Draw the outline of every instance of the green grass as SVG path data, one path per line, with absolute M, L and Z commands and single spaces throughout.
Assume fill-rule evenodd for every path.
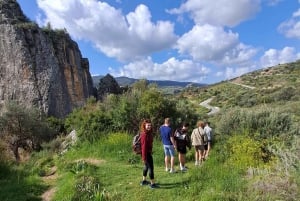
M 154 146 L 155 180 L 159 184 L 160 188 L 152 190 L 147 186 L 140 186 L 139 183 L 142 178 L 142 172 L 143 166 L 140 157 L 133 154 L 130 147 L 131 137 L 126 134 L 118 133 L 104 139 L 100 139 L 97 143 L 89 144 L 85 143 L 71 150 L 59 158 L 57 162 L 60 170 L 60 176 L 57 183 L 57 191 L 54 200 L 84 200 L 86 194 L 90 194 L 90 200 L 120 200 L 124 201 L 155 200 L 188 200 L 205 200 L 231 200 L 240 196 L 243 191 L 245 182 L 241 177 L 240 172 L 234 172 L 231 167 L 220 164 L 217 153 L 212 152 L 212 157 L 208 160 L 200 167 L 195 167 L 193 157 L 194 151 L 193 149 L 188 152 L 187 157 L 189 170 L 185 173 L 179 171 L 173 175 L 164 171 L 164 159 L 162 146 L 160 141 L 156 140 Z M 86 187 L 86 193 L 78 192 L 75 187 L 79 180 L 82 186 Z M 78 160 L 85 161 L 83 167 L 79 168 L 78 164 Z M 99 160 L 97 165 L 87 161 L 89 159 Z M 78 195 L 82 193 L 81 197 Z M 178 170 L 177 162 L 176 166 Z
M 31 175 L 25 168 L 21 166 L 10 165 L 0 164 L 0 187 L 1 185 L 0 192 L 0 200 L 3 201 L 37 201 L 41 200 L 40 196 L 47 188 L 47 186 L 41 182 L 37 175 Z

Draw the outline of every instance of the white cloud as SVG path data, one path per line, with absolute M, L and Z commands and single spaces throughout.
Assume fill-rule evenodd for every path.
M 203 61 L 216 62 L 220 65 L 224 65 L 241 63 L 245 62 L 249 60 L 256 54 L 256 50 L 239 42 L 239 38 L 238 34 L 230 31 L 226 32 L 224 30 L 222 27 L 217 27 L 206 24 L 202 26 L 197 25 L 193 27 L 191 31 L 183 35 L 178 41 L 177 47 L 180 54 L 189 54 L 194 60 Z
M 279 3 L 283 1 L 284 0 L 266 0 L 268 5 L 271 6 L 275 6 L 279 4 Z
M 146 56 L 151 53 L 160 51 L 164 49 L 169 48 L 173 45 L 177 38 L 177 37 L 174 33 L 174 25 L 168 21 L 159 21 L 154 24 L 151 20 L 151 15 L 148 7 L 144 5 L 140 5 L 136 7 L 135 11 L 123 16 L 121 11 L 116 9 L 105 2 L 94 0 L 38 0 L 38 5 L 44 12 L 46 17 L 43 21 L 45 26 L 46 22 L 50 22 L 53 28 L 66 28 L 69 33 L 75 38 L 90 41 L 103 53 L 110 57 L 116 58 L 121 61 L 128 61 Z
M 241 76 L 242 75 L 251 71 L 251 68 L 249 67 L 241 67 L 237 68 L 227 67 L 225 70 L 225 77 L 226 79 L 230 79 Z
M 264 67 L 269 67 L 284 63 L 287 63 L 295 61 L 298 59 L 300 59 L 300 52 L 297 53 L 294 47 L 285 47 L 281 50 L 271 49 L 267 50 L 261 58 L 260 60 L 261 62 L 261 66 Z
M 209 69 L 199 63 L 195 63 L 190 60 L 178 60 L 175 58 L 171 58 L 165 62 L 160 64 L 154 63 L 150 57 L 149 58 L 138 61 L 130 63 L 122 67 L 117 70 L 110 68 L 110 73 L 114 76 L 122 76 L 138 78 L 146 78 L 150 80 L 152 79 L 159 80 L 171 80 L 182 81 L 201 82 L 207 76 L 210 71 Z
M 233 27 L 246 20 L 254 16 L 260 9 L 260 4 L 261 0 L 218 0 L 211 1 L 211 0 L 188 0 L 179 7 L 181 8 L 169 10 L 169 13 L 176 14 L 180 14 L 188 12 L 195 23 L 201 25 L 206 24 L 210 24 L 216 26 L 226 26 Z
M 293 13 L 292 18 L 280 24 L 278 28 L 279 32 L 285 35 L 286 37 L 291 38 L 296 38 L 300 39 L 300 9 L 297 10 L 297 11 Z

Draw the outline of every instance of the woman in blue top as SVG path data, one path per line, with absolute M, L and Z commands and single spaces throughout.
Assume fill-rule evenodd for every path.
M 170 118 L 165 118 L 164 123 L 159 129 L 163 145 L 165 157 L 165 168 L 167 172 L 174 173 L 175 171 L 174 167 L 175 153 L 175 146 L 174 139 L 170 125 Z M 170 170 L 169 168 L 170 166 Z

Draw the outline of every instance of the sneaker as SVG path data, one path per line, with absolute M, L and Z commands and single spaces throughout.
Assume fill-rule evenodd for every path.
M 185 167 L 181 167 L 181 171 L 187 171 L 187 168 Z
M 168 172 L 172 173 L 176 173 L 175 169 L 170 169 L 170 171 Z
M 159 188 L 159 186 L 157 184 L 153 183 L 154 184 L 150 184 L 149 187 L 152 189 Z
M 171 170 L 169 168 L 165 168 L 165 171 L 168 172 Z
M 144 180 L 140 182 L 141 187 L 142 186 L 147 185 L 150 183 L 146 180 Z
M 199 161 L 195 161 L 195 166 L 198 166 L 199 165 Z

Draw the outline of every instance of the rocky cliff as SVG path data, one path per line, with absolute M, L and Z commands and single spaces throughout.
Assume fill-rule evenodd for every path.
M 35 106 L 48 115 L 59 117 L 64 117 L 75 108 L 83 105 L 88 97 L 92 96 L 94 91 L 92 79 L 89 70 L 89 64 L 88 59 L 83 58 L 77 44 L 70 37 L 66 31 L 62 30 L 52 30 L 50 27 L 42 29 L 36 24 L 28 20 L 20 8 L 16 0 L 0 0 L 0 102 L 2 102 L 14 100 L 29 106 Z

